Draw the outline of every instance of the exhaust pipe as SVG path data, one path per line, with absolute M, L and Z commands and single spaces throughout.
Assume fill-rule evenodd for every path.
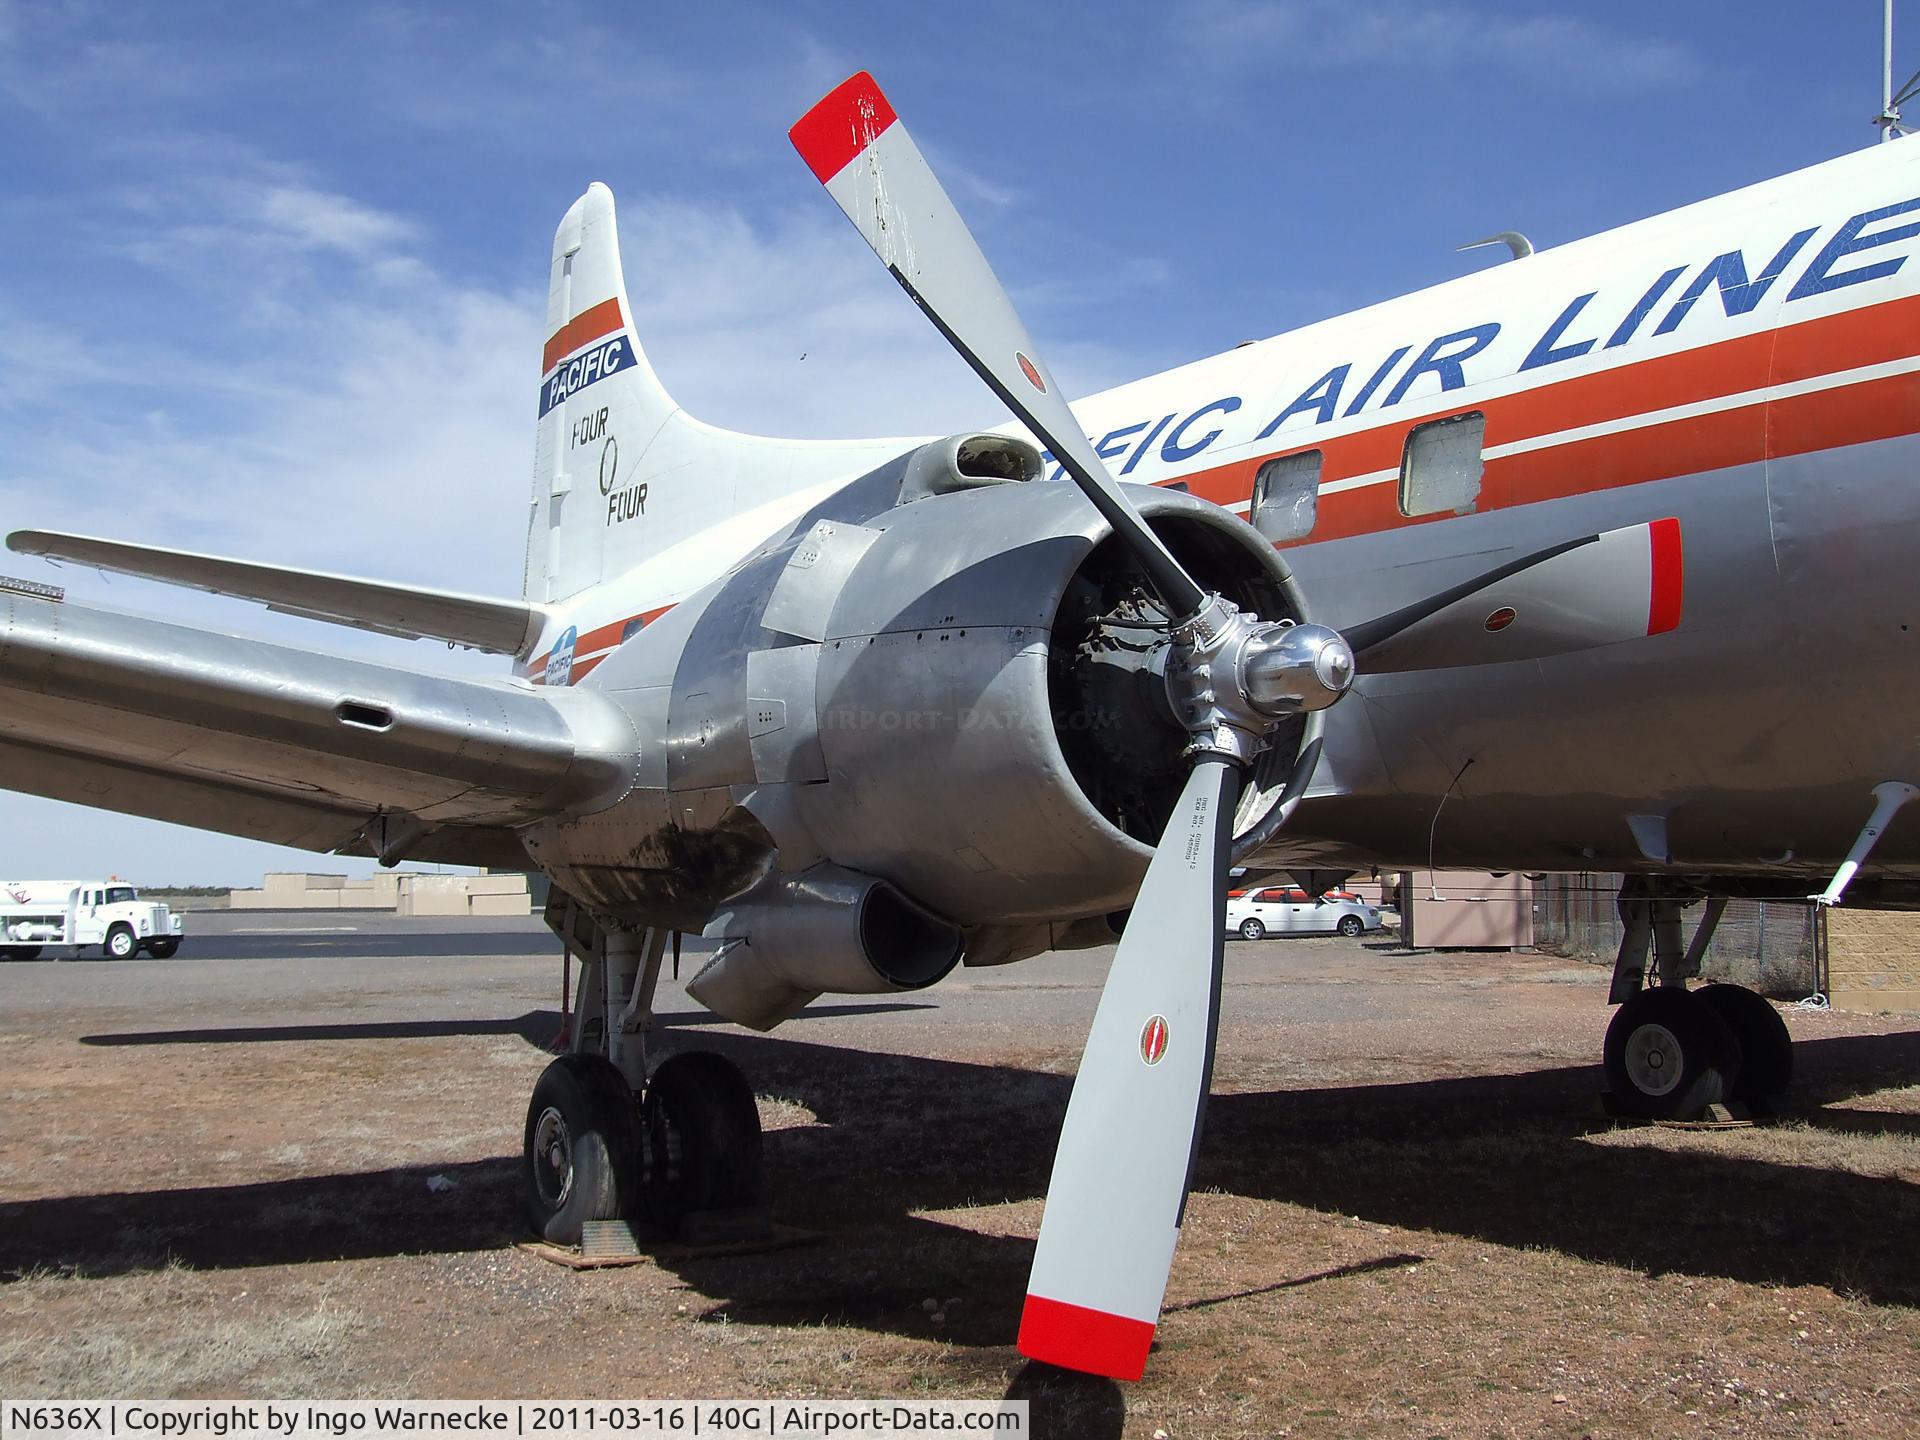
M 721 942 L 713 958 L 687 985 L 688 993 L 719 1016 L 764 1032 L 789 1019 L 822 993 L 877 994 L 917 990 L 935 983 L 956 965 L 962 949 L 961 931 L 918 905 L 888 883 L 825 863 L 796 875 L 776 875 L 728 905 L 702 933 Z

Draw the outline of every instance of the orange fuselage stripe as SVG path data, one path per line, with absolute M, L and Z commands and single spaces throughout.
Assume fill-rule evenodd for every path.
M 1763 399 L 1704 415 L 1674 419 L 1487 460 L 1477 509 L 1481 513 L 1913 433 L 1920 428 L 1920 372 L 1860 381 L 1805 395 Z M 1519 441 L 1910 357 L 1920 328 L 1920 297 L 1908 297 L 1471 403 L 1486 415 L 1485 447 L 1492 449 Z M 1399 468 L 1407 434 L 1415 425 L 1461 412 L 1457 404 L 1317 442 L 1304 433 L 1294 442 L 1161 482 L 1185 484 L 1195 495 L 1225 506 L 1248 501 L 1258 468 L 1274 457 L 1317 447 L 1323 454 L 1321 485 Z M 1410 517 L 1400 513 L 1398 486 L 1390 481 L 1320 495 L 1313 532 L 1282 549 L 1454 518 L 1450 512 Z M 584 653 L 616 644 L 631 616 L 580 635 L 576 647 Z M 598 664 L 597 657 L 574 668 L 576 679 Z M 648 623 L 671 606 L 643 613 Z

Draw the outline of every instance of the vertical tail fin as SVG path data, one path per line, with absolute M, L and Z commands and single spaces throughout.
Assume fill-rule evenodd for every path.
M 660 384 L 634 332 L 619 252 L 612 192 L 596 181 L 568 211 L 557 230 L 553 248 L 524 587 L 529 601 L 556 602 L 626 573 L 670 547 L 728 519 L 817 484 L 861 473 L 912 444 L 911 440 L 800 441 L 767 439 L 716 429 L 687 416 Z

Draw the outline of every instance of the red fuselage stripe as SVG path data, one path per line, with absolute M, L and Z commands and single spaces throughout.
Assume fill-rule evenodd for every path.
M 1492 449 L 1529 439 L 1908 357 L 1914 353 L 1913 335 L 1920 326 L 1920 297 L 1911 297 L 1656 358 L 1507 395 L 1422 412 L 1388 424 L 1317 441 L 1311 436 L 1182 477 L 1194 494 L 1226 505 L 1248 499 L 1258 467 L 1275 456 L 1316 447 L 1323 452 L 1322 485 L 1399 467 L 1408 431 L 1426 421 L 1476 408 L 1486 415 L 1485 447 Z M 1764 443 L 1768 411 L 1776 417 L 1794 401 L 1757 401 L 1751 406 L 1694 419 L 1679 420 L 1488 462 L 1479 508 L 1483 511 L 1714 468 L 1689 462 L 1642 474 L 1618 463 L 1636 458 L 1648 435 L 1660 446 L 1699 447 L 1688 433 L 1700 429 L 1707 453 L 1717 456 L 1730 432 L 1741 429 L 1738 415 Z M 1393 485 L 1322 495 L 1319 524 L 1297 545 L 1452 517 L 1448 514 L 1408 517 L 1400 514 Z M 1771 452 L 1743 442 L 1733 463 L 1854 442 L 1845 438 L 1813 443 L 1781 436 Z M 1881 417 L 1894 423 L 1886 434 L 1906 434 L 1917 428 L 1913 409 Z M 1587 464 L 1560 474 L 1570 457 L 1592 456 L 1609 474 L 1596 477 Z M 1798 407 L 1815 414 L 1839 392 L 1829 391 Z M 1509 474 L 1521 478 L 1509 497 L 1500 486 Z M 1609 446 L 1625 441 L 1625 457 Z
M 1920 429 L 1920 372 L 1867 380 L 1566 442 L 1486 461 L 1477 510 L 1485 512 L 1910 434 Z M 1487 416 L 1485 444 L 1489 448 L 1674 407 L 1908 358 L 1920 329 L 1920 297 L 1911 297 L 1620 367 L 1510 395 L 1471 402 Z M 1312 447 L 1323 451 L 1322 485 L 1398 468 L 1408 431 L 1426 420 L 1460 412 L 1458 408 L 1425 412 L 1349 435 L 1282 447 L 1175 478 L 1199 496 L 1225 506 L 1248 501 L 1258 467 L 1273 457 Z M 1400 512 L 1398 486 L 1390 481 L 1321 495 L 1313 531 L 1279 548 L 1318 543 L 1452 518 L 1451 512 L 1410 517 Z M 584 653 L 615 644 L 628 620 L 623 618 L 579 637 L 578 648 Z M 645 613 L 649 622 L 668 606 Z

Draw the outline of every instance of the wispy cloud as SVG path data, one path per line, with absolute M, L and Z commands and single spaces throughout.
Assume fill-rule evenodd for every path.
M 1442 0 L 1192 0 L 1177 15 L 1174 32 L 1189 54 L 1222 66 L 1273 65 L 1323 69 L 1387 65 L 1435 69 L 1490 64 L 1543 85 L 1610 91 L 1665 89 L 1698 81 L 1709 68 L 1704 58 L 1683 43 L 1640 35 L 1568 11 L 1497 12 Z
M 358 258 L 384 258 L 417 238 L 420 227 L 410 220 L 360 204 L 346 196 L 301 185 L 279 185 L 258 196 L 258 218 L 295 244 L 339 251 Z

